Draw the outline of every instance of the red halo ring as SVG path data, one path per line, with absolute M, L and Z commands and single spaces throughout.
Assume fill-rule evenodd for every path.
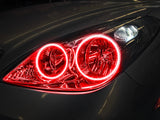
M 63 47 L 58 44 L 52 43 L 48 44 L 45 45 L 41 48 L 39 50 L 36 57 L 36 67 L 40 75 L 43 75 L 41 76 L 47 79 L 55 79 L 61 76 L 66 70 L 68 66 L 68 57 L 66 52 Z M 57 47 L 57 48 L 61 49 L 65 56 L 66 62 L 65 66 L 62 72 L 56 76 L 52 77 L 47 76 L 43 73 L 42 72 L 39 67 L 39 61 L 38 63 L 40 55 L 42 51 L 48 47 L 52 47 L 51 46 Z
M 105 80 L 109 79 L 115 75 L 118 70 L 120 66 L 121 60 L 121 56 L 120 49 L 117 43 L 111 38 L 105 35 L 101 34 L 93 34 L 95 35 L 91 35 L 87 37 L 81 42 L 77 48 L 75 56 L 75 63 L 78 70 L 84 77 L 90 80 L 95 80 L 93 81 L 100 80 Z M 78 64 L 78 57 L 79 51 L 82 45 L 89 40 L 93 39 L 94 38 L 102 38 L 109 41 L 111 44 L 112 42 L 112 44 L 116 50 L 117 54 L 117 60 L 116 65 L 112 72 L 107 75 L 107 76 L 99 78 L 96 78 L 88 76 L 85 74 L 83 72 L 80 68 Z

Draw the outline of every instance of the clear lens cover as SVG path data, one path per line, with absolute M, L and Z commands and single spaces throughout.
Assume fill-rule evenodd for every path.
M 125 25 L 127 26 L 123 26 L 117 29 L 114 34 L 115 39 L 121 41 L 126 42 L 126 43 L 135 38 L 138 34 L 138 28 L 134 25 Z
M 3 78 L 5 82 L 22 86 L 48 90 L 67 91 L 93 91 L 102 87 L 111 81 L 116 76 L 119 71 L 121 60 L 121 54 L 119 46 L 116 41 L 109 37 L 105 35 L 101 34 L 94 34 L 92 35 L 86 36 L 81 39 L 77 41 L 72 41 L 69 43 L 50 43 L 43 46 L 38 50 L 31 55 L 21 63 L 14 69 Z

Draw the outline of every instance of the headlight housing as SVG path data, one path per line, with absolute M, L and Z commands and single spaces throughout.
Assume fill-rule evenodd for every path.
M 4 77 L 3 80 L 8 83 L 17 85 L 49 91 L 63 93 L 67 93 L 72 94 L 74 93 L 79 94 L 91 92 L 98 90 L 102 88 L 108 84 L 121 72 L 131 63 L 132 63 L 137 56 L 150 44 L 159 29 L 159 21 L 155 18 L 147 16 L 143 18 L 139 17 L 132 19 L 128 19 L 121 21 L 116 20 L 112 22 L 108 22 L 85 29 L 64 37 L 60 39 L 65 42 L 59 42 L 53 43 L 52 41 L 35 51 L 15 68 Z M 131 25 L 137 26 L 137 30 L 138 29 L 140 33 L 130 40 L 126 41 L 125 42 L 114 37 L 116 30 L 123 26 L 127 26 L 126 25 L 130 26 Z M 67 37 L 67 40 L 62 40 Z

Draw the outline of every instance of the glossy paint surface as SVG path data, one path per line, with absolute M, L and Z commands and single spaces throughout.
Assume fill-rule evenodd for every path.
M 21 87 L 5 84 L 1 80 L 0 87 L 0 93 L 1 97 L 0 102 L 0 114 L 2 118 L 25 120 L 42 120 L 46 119 L 49 120 L 53 119 L 64 120 L 104 120 L 109 119 L 115 120 L 124 119 L 149 120 L 154 118 L 153 105 L 157 101 L 157 97 L 159 94 L 159 80 L 157 79 L 159 76 L 159 66 L 160 57 L 159 55 L 160 51 L 159 47 L 160 43 L 159 40 L 160 36 L 159 33 L 152 43 L 137 60 L 122 73 L 114 79 L 114 81 L 108 86 L 94 93 L 83 95 L 62 95 L 46 93 L 35 91 Z M 146 3 L 141 2 L 129 3 L 124 3 L 120 3 L 90 4 L 90 3 L 83 7 L 83 11 L 79 10 L 73 12 L 75 5 L 71 4 L 65 5 L 57 5 L 56 8 L 46 5 L 46 9 L 44 10 L 45 7 L 41 7 L 29 9 L 25 9 L 20 12 L 18 10 L 13 12 L 1 14 L 1 41 L 0 39 L 1 47 L 6 52 L 2 52 L 0 60 L 0 64 L 1 78 L 5 75 L 21 61 L 18 57 L 22 56 L 26 57 L 25 52 L 27 54 L 30 49 L 35 50 L 41 46 L 54 38 L 58 38 L 65 35 L 81 29 L 87 27 L 107 21 L 113 21 L 122 18 L 141 16 L 142 12 L 144 15 L 147 10 L 152 11 L 151 15 L 160 18 L 159 16 L 158 7 L 154 8 L 154 3 Z M 52 9 L 58 9 L 57 11 L 67 11 L 62 8 L 67 5 L 72 13 L 67 13 L 63 15 L 54 13 Z M 88 10 L 92 5 L 93 9 Z M 82 7 L 79 3 L 77 6 Z M 45 14 L 44 15 L 44 11 L 49 13 Z M 159 3 L 155 3 L 156 7 Z M 13 18 L 11 22 L 9 21 Z M 87 3 L 80 3 L 83 4 Z

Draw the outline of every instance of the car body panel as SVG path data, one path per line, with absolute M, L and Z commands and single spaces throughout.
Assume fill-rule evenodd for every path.
M 41 46 L 51 41 L 55 41 L 60 37 L 88 27 L 108 21 L 113 21 L 122 18 L 126 19 L 132 17 L 132 18 L 145 15 L 149 13 L 154 16 L 158 16 L 158 13 L 150 13 L 150 11 L 155 11 L 159 10 L 157 3 L 140 2 L 124 2 L 126 3 L 121 2 L 117 3 L 111 2 L 100 3 L 94 2 L 89 2 L 74 3 L 71 2 L 63 4 L 49 4 L 31 7 L 4 13 L 0 15 L 1 20 L 0 25 L 1 29 L 0 36 L 1 36 L 0 45 L 2 52 L 0 59 L 1 82 L 0 83 L 0 93 L 1 97 L 0 102 L 0 115 L 6 116 L 12 119 L 27 120 L 62 120 L 66 119 L 73 120 L 104 120 L 130 119 L 143 120 L 152 119 L 153 105 L 159 93 L 158 91 L 158 83 L 156 77 L 158 77 L 159 73 L 156 69 L 160 67 L 159 61 L 160 57 L 159 40 L 160 36 L 159 33 L 153 42 L 134 63 L 130 66 L 117 77 L 115 79 L 111 84 L 96 92 L 82 95 L 64 95 L 41 92 L 26 88 L 3 83 L 2 78 L 13 68 L 17 65 L 27 56 Z M 153 74 L 149 74 L 151 69 Z

